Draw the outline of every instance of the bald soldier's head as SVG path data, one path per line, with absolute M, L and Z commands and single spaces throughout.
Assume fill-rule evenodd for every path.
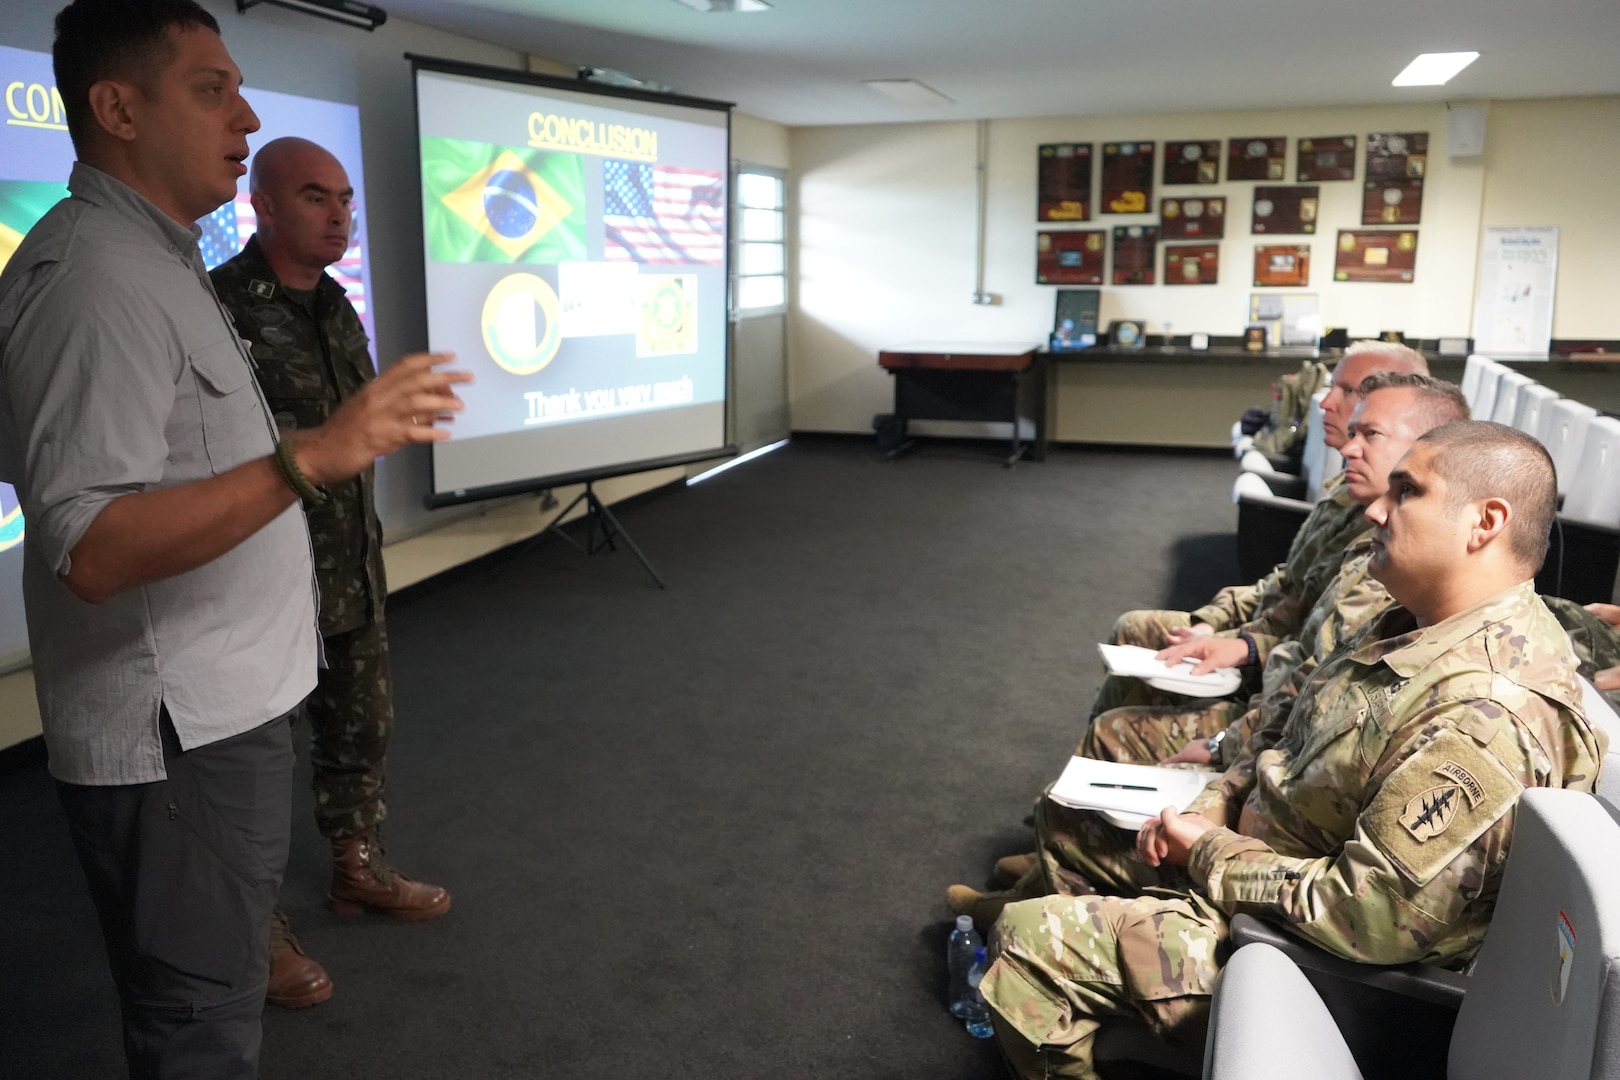
M 1470 421 L 1438 427 L 1419 438 L 1389 476 L 1387 492 L 1366 511 L 1375 526 L 1372 572 L 1396 600 L 1413 612 L 1422 626 L 1438 622 L 1533 577 L 1543 562 L 1556 506 L 1556 482 L 1553 463 L 1540 442 L 1503 424 Z
M 294 136 L 272 140 L 253 156 L 250 175 L 251 200 L 257 215 L 257 238 L 263 254 L 283 284 L 298 289 L 314 288 L 325 268 L 343 257 L 350 243 L 353 190 L 344 168 L 331 153 L 313 142 Z
M 1347 428 L 1349 417 L 1359 397 L 1359 387 L 1367 377 L 1377 373 L 1399 373 L 1428 374 L 1427 362 L 1421 353 L 1402 345 L 1371 340 L 1353 343 L 1333 370 L 1331 383 L 1323 402 L 1323 437 L 1327 447 L 1341 449 L 1348 437 Z

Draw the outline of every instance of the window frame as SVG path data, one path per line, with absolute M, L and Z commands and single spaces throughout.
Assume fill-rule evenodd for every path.
M 788 310 L 787 191 L 787 177 L 784 169 L 736 161 L 733 166 L 732 185 L 732 212 L 733 228 L 731 238 L 731 317 L 734 322 L 744 319 L 785 314 Z M 782 284 L 782 302 L 775 305 L 743 308 L 740 301 L 743 281 L 750 278 L 779 278 Z M 781 271 L 769 273 L 745 273 L 743 269 L 743 249 L 745 244 L 775 244 L 782 250 Z M 748 206 L 742 202 L 743 175 L 763 176 L 774 180 L 778 186 L 780 206 L 774 208 Z M 781 227 L 779 237 L 771 239 L 746 237 L 743 223 L 747 209 L 779 214 Z

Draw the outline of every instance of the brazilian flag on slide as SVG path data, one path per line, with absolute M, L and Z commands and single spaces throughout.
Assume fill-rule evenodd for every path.
M 56 202 L 69 195 L 65 183 L 53 182 L 0 180 L 0 269 L 6 264 L 17 249 L 26 233 Z
M 446 262 L 552 263 L 587 259 L 584 179 L 580 158 L 574 154 L 542 152 L 446 138 L 423 137 L 421 148 L 425 218 L 429 259 Z

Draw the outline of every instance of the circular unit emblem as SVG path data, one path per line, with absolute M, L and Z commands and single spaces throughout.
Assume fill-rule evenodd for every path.
M 1267 199 L 1258 199 L 1254 204 L 1254 214 L 1258 217 L 1267 217 L 1271 215 L 1274 209 L 1273 201 Z
M 1190 161 L 1196 161 L 1200 159 L 1202 155 L 1202 146 L 1196 143 L 1190 143 L 1183 146 L 1182 152 L 1185 160 Z
M 540 371 L 555 357 L 561 342 L 561 306 L 556 292 L 548 282 L 534 274 L 516 273 L 501 279 L 490 292 L 483 305 L 481 320 L 483 342 L 490 356 L 499 367 L 516 375 L 528 375 Z
M 1389 153 L 1399 155 L 1407 152 L 1408 143 L 1405 137 L 1401 135 L 1390 135 L 1386 142 L 1386 148 Z
M 1384 190 L 1382 196 L 1384 203 L 1390 206 L 1397 206 L 1403 201 L 1404 193 L 1400 188 L 1391 187 Z
M 665 281 L 654 287 L 646 302 L 645 317 L 652 326 L 662 333 L 679 333 L 684 326 L 687 310 L 684 287 L 677 281 Z
M 517 239 L 529 234 L 539 219 L 539 211 L 533 186 L 524 175 L 510 170 L 501 170 L 492 174 L 486 182 L 482 197 L 484 212 L 490 224 L 498 234 L 508 239 Z
M 1189 199 L 1184 204 L 1184 210 L 1189 217 L 1198 217 L 1202 215 L 1204 207 L 1202 200 L 1196 199 Z
M 1246 153 L 1248 157 L 1257 158 L 1266 156 L 1268 149 L 1268 145 L 1265 141 L 1259 140 L 1251 140 L 1246 147 Z

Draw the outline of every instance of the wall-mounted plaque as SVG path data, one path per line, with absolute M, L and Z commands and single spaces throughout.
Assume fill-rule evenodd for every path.
M 1257 287 L 1303 287 L 1309 284 L 1310 245 L 1255 245 L 1253 285 Z
M 1428 133 L 1372 133 L 1367 136 L 1367 158 L 1365 175 L 1368 180 L 1397 178 L 1420 179 L 1426 175 L 1426 166 Z
M 1233 138 L 1227 140 L 1227 177 L 1228 181 L 1249 180 L 1267 180 L 1280 181 L 1286 178 L 1287 137 L 1251 137 L 1247 138 Z
M 1358 230 L 1339 230 L 1334 275 L 1335 281 L 1409 283 L 1413 281 L 1418 236 L 1416 230 L 1388 231 Z
M 1153 168 L 1155 141 L 1105 143 L 1103 147 L 1100 209 L 1102 213 L 1151 213 L 1153 185 Z
M 1042 231 L 1037 234 L 1037 267 L 1036 280 L 1037 284 L 1100 285 L 1104 282 L 1105 233 L 1100 230 L 1078 231 Z
M 1298 182 L 1347 181 L 1355 179 L 1356 135 L 1300 138 L 1297 149 L 1297 177 Z
M 1085 221 L 1091 219 L 1092 144 L 1068 144 L 1041 144 L 1038 149 L 1038 221 Z
M 1166 185 L 1214 184 L 1218 182 L 1219 164 L 1221 145 L 1219 140 L 1204 140 L 1200 141 L 1166 141 L 1162 173 L 1162 181 Z
M 1311 234 L 1315 232 L 1319 203 L 1319 187 L 1315 185 L 1294 186 L 1259 186 L 1254 189 L 1251 230 L 1252 234 Z
M 1420 179 L 1387 178 L 1366 180 L 1361 223 L 1365 225 L 1388 225 L 1415 224 L 1420 223 L 1424 180 Z
M 1224 196 L 1204 197 L 1163 197 L 1160 202 L 1160 219 L 1161 238 L 1166 240 L 1187 238 L 1216 239 L 1224 237 L 1226 200 Z
M 1158 237 L 1157 225 L 1134 225 L 1113 227 L 1113 265 L 1112 284 L 1117 285 L 1154 285 L 1156 277 L 1156 248 Z
M 1179 285 L 1216 284 L 1218 279 L 1219 244 L 1196 244 L 1192 245 L 1166 245 L 1165 250 L 1165 285 Z

